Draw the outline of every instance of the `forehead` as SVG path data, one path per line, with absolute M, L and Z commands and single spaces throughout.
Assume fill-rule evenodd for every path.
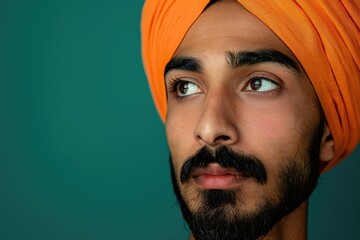
M 223 52 L 237 50 L 273 49 L 295 58 L 290 49 L 262 22 L 255 16 L 249 12 L 236 1 L 219 1 L 205 10 L 195 22 L 189 30 L 182 41 L 174 55 L 201 55 L 201 57 L 206 57 L 206 54 L 218 51 Z

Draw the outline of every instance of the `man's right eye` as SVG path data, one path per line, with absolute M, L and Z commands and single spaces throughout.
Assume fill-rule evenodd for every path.
M 180 80 L 177 84 L 176 89 L 176 93 L 179 97 L 183 97 L 188 96 L 195 94 L 200 93 L 202 92 L 201 88 L 196 84 L 188 81 L 182 81 Z

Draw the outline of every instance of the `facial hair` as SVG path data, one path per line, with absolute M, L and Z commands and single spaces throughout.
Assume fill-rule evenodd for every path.
M 319 154 L 321 138 L 323 133 L 323 120 L 315 129 L 311 137 L 307 151 L 301 156 L 304 162 L 295 161 L 292 159 L 283 159 L 287 164 L 281 167 L 278 174 L 278 192 L 277 201 L 272 197 L 265 197 L 253 212 L 242 212 L 236 208 L 236 203 L 240 201 L 237 190 L 203 190 L 199 192 L 202 199 L 202 205 L 192 213 L 182 196 L 172 161 L 170 156 L 171 174 L 173 188 L 179 203 L 183 216 L 196 240 L 254 240 L 266 235 L 279 220 L 296 209 L 309 197 L 316 186 L 319 175 Z M 208 164 L 214 162 L 225 168 L 233 168 L 251 177 L 259 184 L 266 185 L 266 172 L 261 160 L 253 156 L 235 152 L 229 148 L 224 146 L 212 151 L 206 147 L 203 148 L 185 162 L 180 173 L 180 180 L 181 184 L 186 184 L 192 172 L 199 168 L 204 167 Z

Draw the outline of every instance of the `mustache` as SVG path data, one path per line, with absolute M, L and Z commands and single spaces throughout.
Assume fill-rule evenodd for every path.
M 222 168 L 232 168 L 236 169 L 239 173 L 244 174 L 255 179 L 256 182 L 260 184 L 265 184 L 267 181 L 267 176 L 266 172 L 265 167 L 261 160 L 252 155 L 245 154 L 240 152 L 236 152 L 227 146 L 222 146 L 214 150 L 211 149 L 207 146 L 205 146 L 188 158 L 183 165 L 180 171 L 180 181 L 185 184 L 191 177 L 195 170 L 202 168 L 211 163 L 215 163 L 219 164 Z

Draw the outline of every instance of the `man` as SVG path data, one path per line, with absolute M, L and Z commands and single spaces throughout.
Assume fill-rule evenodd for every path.
M 308 198 L 316 185 L 319 174 L 331 168 L 344 158 L 357 146 L 360 137 L 359 82 L 359 51 L 359 4 L 352 1 L 345 2 L 331 1 L 224 1 L 154 1 L 145 2 L 142 20 L 142 43 L 144 64 L 156 106 L 166 126 L 166 134 L 170 150 L 173 186 L 184 217 L 192 232 L 191 239 L 293 239 L 306 239 L 307 210 Z

